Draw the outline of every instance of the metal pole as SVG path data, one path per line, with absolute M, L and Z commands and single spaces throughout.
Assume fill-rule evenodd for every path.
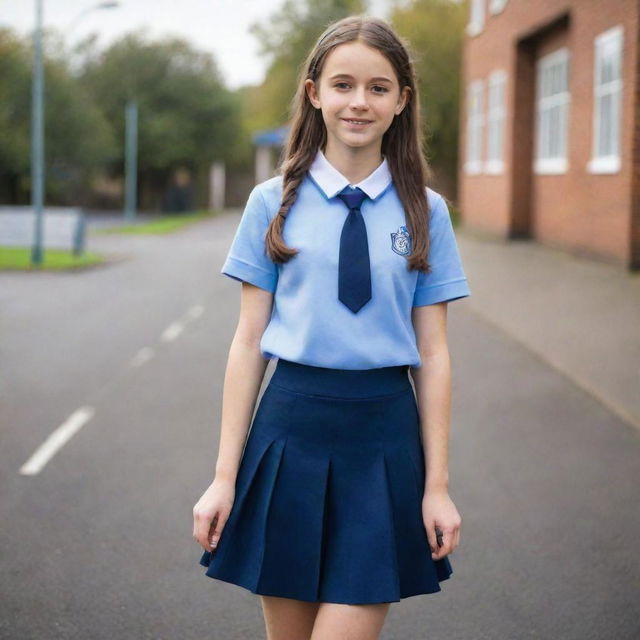
M 95 10 L 117 8 L 121 5 L 119 1 L 103 1 L 91 6 L 80 12 L 72 23 L 70 23 L 66 30 L 65 36 L 68 40 L 70 34 L 75 28 L 82 20 L 85 16 Z
M 126 106 L 125 157 L 125 209 L 124 216 L 126 221 L 133 221 L 136 214 L 137 169 L 137 127 L 138 113 L 136 101 L 129 101 Z
M 34 243 L 32 247 L 31 261 L 33 265 L 40 265 L 43 261 L 42 237 L 43 233 L 44 179 L 44 121 L 43 117 L 44 105 L 44 83 L 42 45 L 43 0 L 36 0 L 36 22 L 33 39 L 34 53 L 34 61 L 32 91 L 31 158 L 31 198 L 33 210 L 35 214 L 35 232 Z

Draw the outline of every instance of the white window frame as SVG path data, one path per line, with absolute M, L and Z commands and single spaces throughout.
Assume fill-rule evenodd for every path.
M 472 37 L 477 35 L 483 31 L 485 20 L 485 12 L 486 10 L 485 5 L 487 0 L 470 0 L 470 13 L 469 22 L 466 28 L 466 34 Z
M 504 170 L 504 137 L 506 113 L 506 83 L 507 75 L 505 70 L 496 70 L 489 75 L 487 97 L 487 139 L 485 173 L 490 174 L 501 174 Z
M 621 155 L 620 151 L 622 115 L 623 77 L 623 25 L 618 25 L 594 37 L 593 108 L 592 135 L 592 156 L 587 165 L 587 170 L 592 173 L 616 173 L 620 171 L 621 165 Z M 602 101 L 608 97 L 613 101 L 612 120 L 606 132 L 606 136 L 613 137 L 608 141 L 614 152 L 605 155 L 601 150 L 599 143 L 600 139 L 598 133 L 601 127 Z M 617 56 L 614 64 L 618 72 L 618 77 L 605 83 L 600 83 L 601 71 L 605 56 Z
M 467 99 L 466 108 L 467 112 L 466 123 L 466 148 L 464 169 L 466 173 L 470 175 L 482 173 L 484 114 L 484 80 L 479 79 L 470 82 L 467 88 Z
M 489 10 L 492 15 L 496 15 L 502 12 L 506 5 L 508 0 L 490 0 Z
M 536 127 L 534 161 L 534 172 L 540 174 L 557 174 L 566 173 L 568 169 L 567 145 L 570 101 L 570 59 L 568 47 L 563 47 L 537 60 L 536 83 Z M 543 82 L 549 78 L 548 71 L 558 66 L 560 73 L 564 74 L 565 86 L 563 91 L 550 95 L 543 95 Z M 557 155 L 542 155 L 549 147 L 552 141 L 550 131 L 550 127 L 554 125 L 555 114 L 558 114 L 557 118 L 559 149 Z

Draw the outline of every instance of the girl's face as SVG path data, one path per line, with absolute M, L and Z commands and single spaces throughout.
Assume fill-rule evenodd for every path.
M 338 45 L 328 54 L 318 81 L 307 80 L 305 86 L 309 99 L 314 107 L 321 109 L 327 132 L 327 148 L 346 151 L 380 149 L 382 138 L 394 119 L 406 105 L 410 92 L 410 87 L 400 88 L 393 66 L 385 56 L 377 50 L 358 41 Z

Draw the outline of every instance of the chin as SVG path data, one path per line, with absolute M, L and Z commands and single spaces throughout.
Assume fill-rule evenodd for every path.
M 342 143 L 351 146 L 359 147 L 371 145 L 375 142 L 375 139 L 368 135 L 364 136 L 352 135 L 354 136 L 349 136 L 341 137 L 340 139 Z
M 359 142 L 349 141 L 342 141 L 342 144 L 346 147 L 353 149 L 359 149 L 361 148 L 370 146 L 372 144 L 371 141 L 365 141 L 358 143 Z

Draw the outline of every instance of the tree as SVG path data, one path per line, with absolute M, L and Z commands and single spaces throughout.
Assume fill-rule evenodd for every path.
M 399 4 L 392 12 L 391 21 L 399 34 L 409 41 L 416 56 L 415 62 L 426 130 L 428 158 L 447 190 L 454 191 L 457 177 L 461 60 L 467 14 L 466 2 L 460 3 L 449 0 L 414 0 L 409 3 Z
M 194 49 L 187 41 L 178 38 L 162 41 L 149 41 L 141 30 L 121 38 L 100 54 L 90 54 L 79 78 L 89 89 L 96 103 L 100 105 L 118 140 L 120 160 L 112 165 L 113 174 L 121 175 L 123 170 L 124 144 L 124 106 L 130 100 L 136 101 L 139 115 L 138 134 L 138 152 L 140 180 L 143 193 L 157 191 L 165 186 L 171 173 L 179 167 L 186 167 L 197 173 L 206 171 L 212 161 L 232 159 L 235 138 L 240 129 L 238 100 L 224 87 L 221 76 L 211 55 Z M 149 206 L 158 206 L 158 193 L 145 203 Z
M 45 48 L 44 72 L 45 78 L 45 150 L 46 196 L 49 203 L 73 201 L 79 190 L 87 186 L 102 163 L 112 157 L 115 150 L 108 124 L 82 87 L 75 83 L 65 63 L 49 54 L 50 46 Z M 8 29 L 0 29 L 0 199 L 13 203 L 28 202 L 30 197 L 30 174 L 32 51 L 31 42 L 21 39 Z M 55 36 L 47 32 L 45 42 L 51 41 Z

